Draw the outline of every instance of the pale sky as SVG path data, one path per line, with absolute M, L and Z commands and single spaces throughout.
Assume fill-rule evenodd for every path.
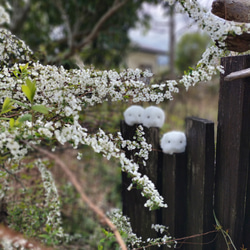
M 132 41 L 140 45 L 148 47 L 162 50 L 167 51 L 168 49 L 169 32 L 168 23 L 169 19 L 164 13 L 164 11 L 161 5 L 156 5 L 144 4 L 143 11 L 146 11 L 152 18 L 151 29 L 146 32 L 139 27 L 136 29 L 131 29 L 129 32 L 129 36 Z M 187 15 L 183 14 L 176 14 L 175 18 L 176 22 L 176 30 L 175 32 L 177 40 L 182 36 L 185 32 L 198 30 L 198 29 L 193 22 Z M 210 10 L 213 0 L 199 0 L 200 4 L 206 8 Z

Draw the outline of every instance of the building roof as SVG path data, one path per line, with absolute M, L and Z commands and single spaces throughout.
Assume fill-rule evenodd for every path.
M 164 50 L 160 50 L 155 48 L 149 47 L 143 45 L 137 44 L 132 44 L 131 48 L 133 52 L 134 51 L 139 51 L 152 54 L 163 55 L 167 55 L 168 53 L 168 52 Z

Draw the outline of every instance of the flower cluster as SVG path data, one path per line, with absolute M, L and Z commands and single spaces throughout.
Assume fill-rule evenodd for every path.
M 149 156 L 149 152 L 152 151 L 152 145 L 147 143 L 145 137 L 144 138 L 145 133 L 143 129 L 143 126 L 139 125 L 136 129 L 136 133 L 133 139 L 135 139 L 132 141 L 128 140 L 124 140 L 120 132 L 116 135 L 118 135 L 117 140 L 118 138 L 121 142 L 121 146 L 122 148 L 126 148 L 128 150 L 137 150 L 139 151 L 135 152 L 134 156 L 137 156 L 143 159 L 142 162 L 145 167 L 146 165 L 146 161 L 147 161 Z
M 40 171 L 43 182 L 44 188 L 46 193 L 45 194 L 46 197 L 45 202 L 45 206 L 49 206 L 51 207 L 51 211 L 48 216 L 46 224 L 56 226 L 54 227 L 58 227 L 62 224 L 61 223 L 60 202 L 56 186 L 55 185 L 54 180 L 52 176 L 50 171 L 46 168 L 44 163 L 40 160 L 37 160 L 35 164 L 39 170 Z
M 50 234 L 53 230 L 55 237 L 62 241 L 63 240 L 67 242 L 71 241 L 74 238 L 80 237 L 78 235 L 72 236 L 68 234 L 64 233 L 64 230 L 62 226 L 62 221 L 60 209 L 60 202 L 59 197 L 55 183 L 51 173 L 46 167 L 46 162 L 39 160 L 38 159 L 35 163 L 36 166 L 39 170 L 41 174 L 41 177 L 43 181 L 43 185 L 45 190 L 45 206 L 51 210 L 47 216 L 46 226 Z
M 1 28 L 0 29 L 0 56 L 1 64 L 5 63 L 6 65 L 10 65 L 10 62 L 14 60 L 15 61 L 30 61 L 31 59 L 32 52 L 30 49 L 23 41 L 19 39 L 15 36 L 9 31 L 5 29 Z
M 45 200 L 45 206 L 50 208 L 50 211 L 47 217 L 46 225 L 54 228 L 54 230 L 58 233 L 55 235 L 61 238 L 64 237 L 63 228 L 61 227 L 62 223 L 61 216 L 60 207 L 60 203 L 58 194 L 57 189 L 55 185 L 54 180 L 50 172 L 45 166 L 44 162 L 41 161 L 41 160 L 37 160 L 35 164 L 39 170 L 40 171 L 43 182 L 43 187 L 44 185 L 46 199 Z
M 175 247 L 176 243 L 169 234 L 168 231 L 168 227 L 159 224 L 155 225 L 153 223 L 152 227 L 156 232 L 160 232 L 160 234 L 164 234 L 164 236 L 160 238 L 149 238 L 145 241 L 143 241 L 141 237 L 139 237 L 134 233 L 133 233 L 131 225 L 130 220 L 128 217 L 123 215 L 121 210 L 119 209 L 111 209 L 107 214 L 108 216 L 112 221 L 120 233 L 121 231 L 123 236 L 123 237 L 127 245 L 128 249 L 133 249 L 148 245 L 154 246 L 155 245 L 159 246 L 161 245 L 165 245 L 170 248 Z
M 113 209 L 107 212 L 107 216 L 109 217 L 116 227 L 119 232 L 123 232 L 123 233 L 126 238 L 125 240 L 127 245 L 128 249 L 134 249 L 135 247 L 139 247 L 143 242 L 141 237 L 139 237 L 134 233 L 133 233 L 130 221 L 130 219 L 122 214 L 122 211 L 119 209 Z

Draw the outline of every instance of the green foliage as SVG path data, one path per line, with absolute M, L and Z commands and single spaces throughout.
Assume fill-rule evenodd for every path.
M 10 13 L 14 20 L 16 14 L 21 15 L 27 12 L 19 22 L 13 23 L 10 27 L 13 33 L 25 41 L 33 49 L 40 60 L 46 62 L 53 62 L 55 56 L 61 55 L 71 49 L 69 41 L 72 40 L 74 45 L 79 44 L 89 35 L 102 16 L 115 4 L 113 0 L 102 1 L 98 0 L 73 1 L 73 0 L 66 1 L 35 0 L 31 1 L 29 8 L 26 8 L 28 4 L 21 0 L 11 0 L 9 1 L 13 8 Z M 129 45 L 128 30 L 136 25 L 139 20 L 137 13 L 138 9 L 142 6 L 143 2 L 158 3 L 160 0 L 141 0 L 137 1 L 127 1 L 125 5 L 115 13 L 108 18 L 101 26 L 98 33 L 87 47 L 76 49 L 77 55 L 80 55 L 86 64 L 93 64 L 100 68 L 117 67 L 123 58 Z M 62 63 L 68 68 L 75 67 L 74 61 L 70 59 L 65 59 Z M 142 23 L 148 24 L 148 15 L 143 13 Z
M 43 105 L 34 105 L 31 107 L 32 109 L 33 110 L 40 113 L 44 114 L 48 114 L 49 113 L 48 108 Z
M 8 203 L 8 222 L 11 228 L 15 230 L 24 234 L 29 237 L 37 237 L 44 232 L 44 228 L 46 227 L 47 213 L 49 212 L 47 208 L 43 206 L 44 193 L 42 185 L 39 179 L 33 182 L 33 186 L 26 186 L 25 190 L 22 188 L 10 190 L 10 193 L 14 192 L 13 194 L 16 198 L 15 202 Z M 28 182 L 34 179 L 31 177 L 33 176 L 23 173 L 20 180 L 24 183 Z
M 182 36 L 180 40 L 177 45 L 176 52 L 176 59 L 175 63 L 177 68 L 180 73 L 187 71 L 186 73 L 191 73 L 196 64 L 201 57 L 202 54 L 211 41 L 211 40 L 207 35 L 196 32 L 197 33 L 188 33 Z
M 13 102 L 10 98 L 6 97 L 2 106 L 2 109 L 0 114 L 3 114 L 8 112 L 12 110 L 13 106 L 12 107 L 13 103 Z
M 31 80 L 27 78 L 26 81 L 26 85 L 22 85 L 22 90 L 25 95 L 31 103 L 33 103 L 35 94 L 36 92 L 36 83 L 35 81 L 31 81 Z
M 117 243 L 115 238 L 114 233 L 108 231 L 104 229 L 102 229 L 103 235 L 104 233 L 104 238 L 102 238 L 99 242 L 98 246 L 98 250 L 111 249 L 116 250 L 120 249 Z
M 30 114 L 25 114 L 18 119 L 19 122 L 32 121 L 32 115 Z
M 225 231 L 222 227 L 222 226 L 218 220 L 216 216 L 215 211 L 213 211 L 213 215 L 216 223 L 216 230 L 221 233 L 224 239 L 227 246 L 227 248 L 228 250 L 231 249 L 232 246 L 232 249 L 237 250 L 227 230 Z
M 21 79 L 28 77 L 27 76 L 31 73 L 28 71 L 29 63 L 24 64 L 26 65 L 19 65 L 19 69 L 18 69 L 14 71 L 13 70 L 13 74 L 18 78 L 22 78 Z

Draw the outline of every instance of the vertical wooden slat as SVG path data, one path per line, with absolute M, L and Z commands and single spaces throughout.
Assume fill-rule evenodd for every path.
M 239 79 L 228 82 L 224 81 L 224 76 L 232 72 L 244 69 L 250 67 L 250 56 L 238 56 L 232 57 L 222 58 L 222 64 L 225 70 L 225 74 L 221 75 L 219 103 L 218 118 L 217 151 L 215 210 L 217 217 L 224 229 L 228 231 L 237 249 L 240 249 L 245 240 L 248 240 L 246 248 L 250 249 L 249 240 L 243 239 L 243 235 L 246 205 L 246 200 L 248 203 L 247 208 L 250 210 L 249 197 L 246 199 L 247 188 L 249 166 L 250 144 L 250 78 Z M 219 237 L 216 244 L 216 249 L 226 249 L 226 245 L 223 238 Z M 249 225 L 245 225 L 245 229 L 249 231 Z M 246 215 L 249 223 L 249 210 Z M 249 238 L 250 232 L 248 231 L 247 238 Z
M 163 154 L 163 161 L 162 161 L 160 174 L 161 180 L 161 193 L 168 207 L 161 210 L 161 223 L 169 227 L 170 235 L 176 238 L 180 238 L 185 236 L 186 214 L 186 209 L 187 169 L 187 160 L 186 153 L 180 153 L 172 155 Z M 169 249 L 166 245 L 161 249 Z M 183 249 L 179 248 L 179 244 L 177 249 Z
M 187 177 L 187 213 L 186 236 L 189 236 L 201 233 L 205 233 L 214 229 L 213 208 L 213 194 L 214 172 L 214 123 L 205 119 L 193 118 L 187 118 L 186 121 L 187 149 L 188 160 Z M 185 249 L 190 250 L 209 250 L 213 249 L 213 243 L 205 244 L 209 242 L 213 239 L 214 235 L 210 234 L 205 236 L 193 238 L 189 244 L 185 244 Z
M 129 217 L 130 219 L 133 231 L 138 235 L 136 236 L 141 236 L 143 240 L 147 240 L 147 238 L 157 238 L 157 233 L 151 227 L 152 224 L 156 224 L 158 223 L 156 211 L 149 211 L 149 209 L 144 207 L 145 201 L 146 203 L 146 198 L 141 196 L 141 190 L 134 189 L 130 191 L 126 190 L 131 183 L 131 180 L 126 173 L 122 173 L 122 191 L 123 209 L 123 213 Z M 148 143 L 152 144 L 153 151 L 149 153 L 149 157 L 146 167 L 139 163 L 140 167 L 139 172 L 143 175 L 147 175 L 152 182 L 157 185 L 158 158 L 159 138 L 159 128 L 149 128 L 151 129 L 144 128 L 145 136 Z M 121 132 L 124 139 L 135 140 L 133 139 L 136 130 L 136 126 L 128 126 L 123 120 L 121 123 Z M 126 151 L 126 157 L 137 160 L 139 159 L 134 156 L 135 151 Z M 152 247 L 149 249 L 158 249 L 158 247 Z
M 245 216 L 243 232 L 243 241 L 244 247 L 250 249 L 250 152 L 249 152 L 248 169 L 248 183 L 247 192 L 246 203 Z

